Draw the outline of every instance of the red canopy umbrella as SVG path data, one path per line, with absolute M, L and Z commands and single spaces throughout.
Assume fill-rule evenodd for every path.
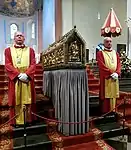
M 111 8 L 109 13 L 106 19 L 104 24 L 101 29 L 101 36 L 105 36 L 104 37 L 108 36 L 112 37 L 111 36 L 115 37 L 121 35 L 122 29 L 121 25 L 113 9 L 114 8 Z

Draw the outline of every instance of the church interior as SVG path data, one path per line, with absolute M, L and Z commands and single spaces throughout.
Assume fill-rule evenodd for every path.
M 131 150 L 131 63 L 131 12 L 130 8 L 131 4 L 131 0 L 100 0 L 22 0 L 0 0 L 0 29 L 1 27 L 0 44 L 0 150 L 71 150 Z M 4 52 L 5 48 L 12 46 L 14 41 L 14 32 L 21 31 L 25 37 L 25 45 L 27 45 L 35 50 L 36 65 L 36 69 L 34 77 L 36 96 L 36 112 L 30 112 L 37 118 L 35 122 L 27 125 L 24 121 L 24 126 L 16 127 L 10 125 L 10 117 L 9 119 L 10 108 L 8 104 L 8 77 L 5 68 L 5 59 Z M 97 49 L 107 35 L 112 37 L 113 48 L 120 54 L 121 66 L 121 75 L 119 78 L 120 96 L 117 100 L 115 108 L 116 112 L 112 111 L 102 114 L 101 109 L 101 103 L 99 95 L 99 88 L 100 84 L 99 69 L 97 64 L 96 55 Z

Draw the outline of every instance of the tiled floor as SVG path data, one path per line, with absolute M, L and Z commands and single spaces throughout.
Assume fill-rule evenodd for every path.
M 117 150 L 131 150 L 131 141 L 129 136 L 124 136 L 124 139 L 121 135 L 121 137 L 117 137 L 108 139 L 105 141 L 110 145 Z

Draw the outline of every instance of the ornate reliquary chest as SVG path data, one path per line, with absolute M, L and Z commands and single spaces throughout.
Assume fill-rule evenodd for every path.
M 52 69 L 67 68 L 71 68 L 73 67 L 78 68 L 84 66 L 85 66 L 86 55 L 85 52 L 86 52 L 85 47 L 85 42 L 76 29 L 77 28 L 73 28 L 73 29 L 63 36 L 59 41 L 54 43 L 51 45 L 49 47 L 46 51 L 42 53 L 42 62 L 44 69 Z

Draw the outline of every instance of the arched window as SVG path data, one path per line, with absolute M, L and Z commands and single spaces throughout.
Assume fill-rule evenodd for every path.
M 12 40 L 14 37 L 14 33 L 18 31 L 18 26 L 14 23 L 13 22 L 10 26 L 10 36 Z
M 32 39 L 35 39 L 35 23 L 33 21 L 32 25 L 31 36 Z

